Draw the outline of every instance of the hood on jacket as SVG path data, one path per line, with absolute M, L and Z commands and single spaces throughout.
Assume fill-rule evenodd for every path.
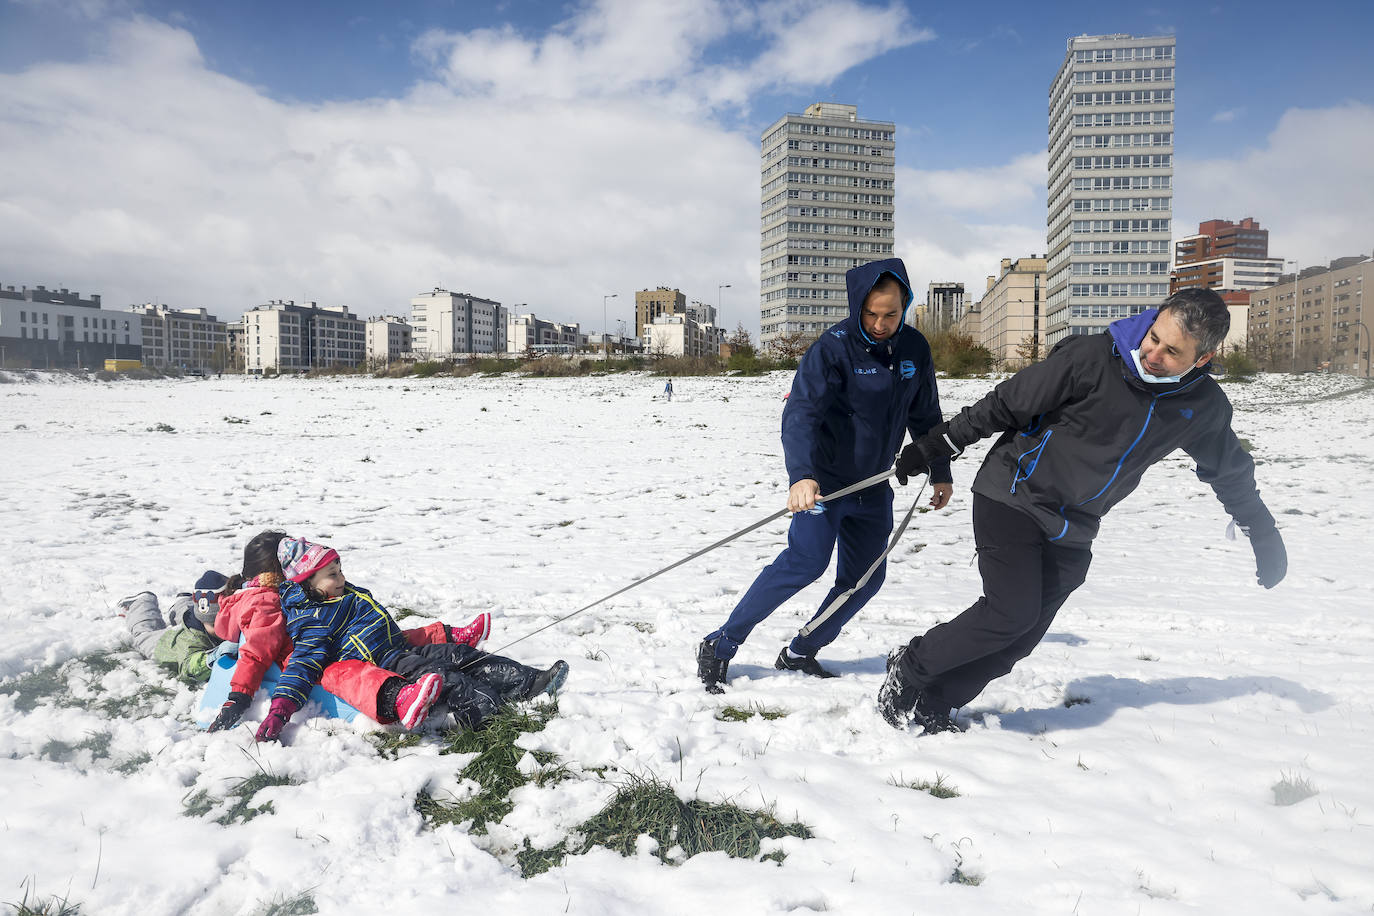
M 1112 322 L 1108 329 L 1114 344 L 1117 355 L 1121 358 L 1131 376 L 1138 381 L 1143 381 L 1140 377 L 1140 372 L 1129 354 L 1140 347 L 1146 335 L 1158 317 L 1159 309 L 1152 308 L 1135 315 Z M 1212 368 L 1210 362 L 1206 366 L 1192 368 L 1182 377 L 1187 377 L 1192 371 L 1210 375 Z
M 912 302 L 913 295 L 907 273 L 903 261 L 899 258 L 891 258 L 870 262 L 851 269 L 846 272 L 846 281 L 849 310 L 849 320 L 853 325 L 853 330 L 861 334 L 863 339 L 869 343 L 873 343 L 863 331 L 860 315 L 863 303 L 875 284 L 883 274 L 891 274 L 899 281 L 904 291 L 903 302 L 903 310 Z

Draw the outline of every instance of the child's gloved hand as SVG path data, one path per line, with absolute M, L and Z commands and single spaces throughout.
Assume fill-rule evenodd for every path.
M 212 664 L 223 656 L 237 656 L 239 647 L 237 642 L 227 640 L 220 642 L 210 655 L 210 663 Z
M 285 697 L 277 697 L 272 700 L 268 714 L 259 727 L 255 736 L 256 742 L 273 741 L 278 739 L 282 730 L 291 717 L 299 708 L 299 704 Z
M 230 692 L 227 698 L 215 720 L 209 726 L 208 731 L 212 732 L 233 727 L 240 719 L 251 703 L 251 695 L 239 692 Z

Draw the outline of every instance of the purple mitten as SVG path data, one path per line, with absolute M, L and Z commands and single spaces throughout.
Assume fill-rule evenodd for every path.
M 255 738 L 256 742 L 273 741 L 277 740 L 283 728 L 293 714 L 300 708 L 299 704 L 289 698 L 277 697 L 272 699 L 268 713 L 256 733 Z

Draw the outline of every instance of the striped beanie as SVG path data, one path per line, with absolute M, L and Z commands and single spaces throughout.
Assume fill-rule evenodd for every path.
M 289 538 L 281 539 L 278 545 L 277 555 L 285 577 L 294 583 L 303 583 L 320 569 L 339 559 L 339 555 L 334 549 L 322 544 L 316 544 L 303 539 Z

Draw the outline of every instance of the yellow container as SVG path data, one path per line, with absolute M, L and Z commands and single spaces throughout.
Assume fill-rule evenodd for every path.
M 115 372 L 141 368 L 141 361 L 133 359 L 106 359 L 104 362 L 104 370 Z

